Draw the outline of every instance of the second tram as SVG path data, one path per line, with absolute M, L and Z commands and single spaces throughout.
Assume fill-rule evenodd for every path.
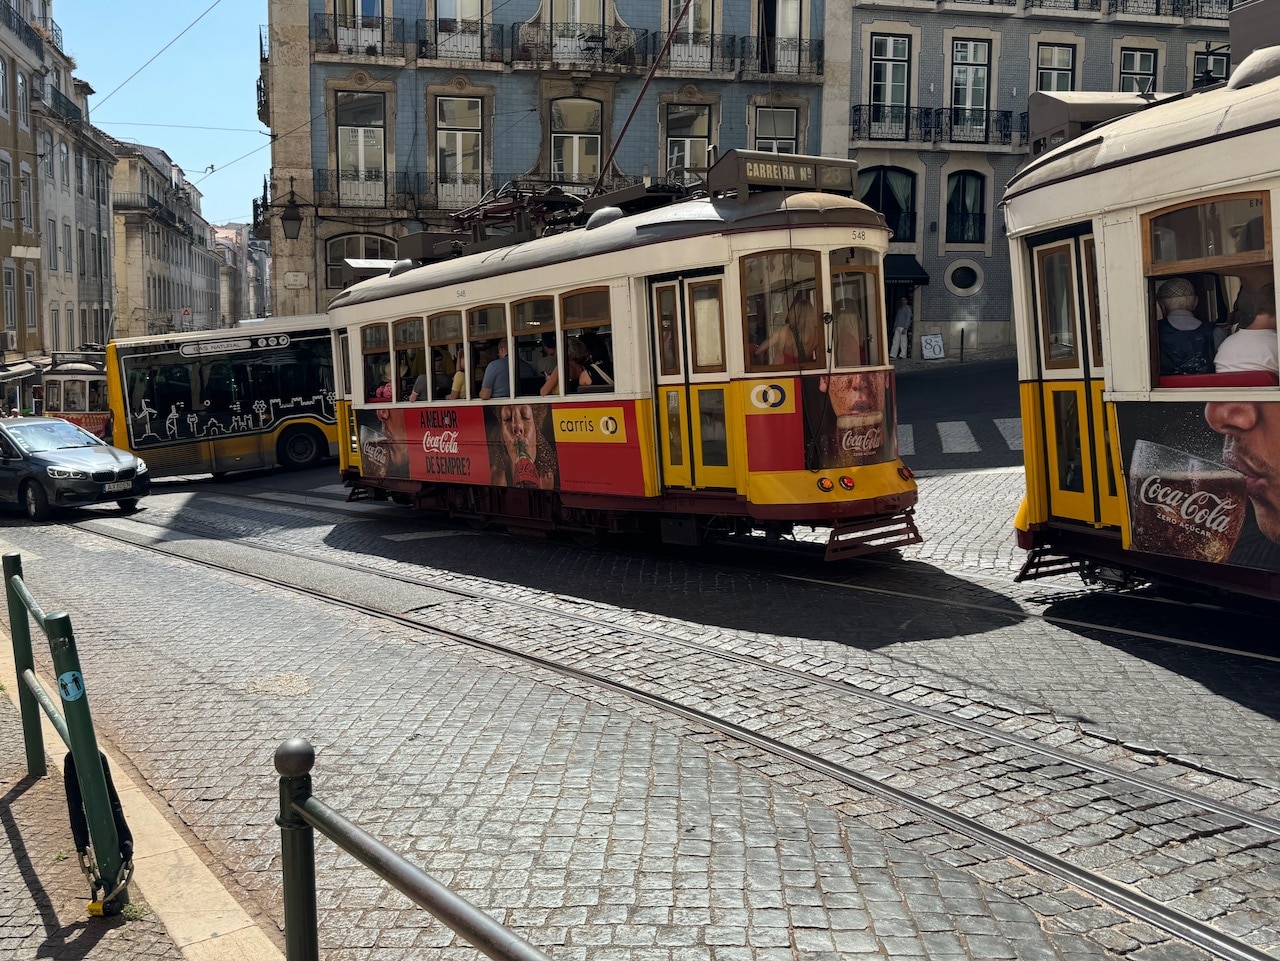
M 577 226 L 519 242 L 489 240 L 487 249 L 422 264 L 408 263 L 338 294 L 329 308 L 341 359 L 340 412 L 353 439 L 339 454 L 343 476 L 355 491 L 519 528 L 560 529 L 589 539 L 613 531 L 651 529 L 670 542 L 691 544 L 723 534 L 791 535 L 797 525 L 827 528 L 829 560 L 919 542 L 913 515 L 917 486 L 897 452 L 893 376 L 885 356 L 882 263 L 891 236 L 880 214 L 848 196 L 856 186 L 856 163 L 729 150 L 709 172 L 704 196 L 654 207 L 655 193 L 643 188 L 587 206 Z
M 42 378 L 41 413 L 47 416 L 64 418 L 111 443 L 111 413 L 109 408 L 106 369 L 104 348 L 96 345 L 86 345 L 75 351 L 54 351 L 51 356 L 51 365 Z
M 1257 51 L 1239 66 L 1227 84 L 1172 99 L 1095 128 L 1027 165 L 1010 183 L 1003 203 L 1013 259 L 1027 491 L 1016 520 L 1019 543 L 1030 552 L 1022 577 L 1077 570 L 1089 581 L 1123 585 L 1139 581 L 1164 581 L 1280 599 L 1280 391 L 1277 374 L 1275 242 L 1280 204 L 1280 46 Z

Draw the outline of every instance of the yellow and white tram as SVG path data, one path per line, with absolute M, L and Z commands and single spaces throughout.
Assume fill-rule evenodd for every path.
M 730 151 L 709 171 L 706 195 L 653 208 L 653 194 L 637 187 L 628 197 L 596 202 L 582 226 L 520 242 L 487 241 L 479 252 L 408 264 L 343 291 L 329 307 L 342 371 L 338 410 L 352 437 L 341 453 L 341 470 L 353 491 L 512 526 L 593 536 L 619 530 L 652 529 L 675 543 L 695 543 L 717 534 L 760 532 L 777 538 L 802 525 L 830 528 L 827 557 L 844 557 L 916 542 L 916 485 L 897 455 L 892 370 L 885 357 L 882 265 L 890 234 L 881 215 L 849 196 L 856 186 L 856 163 Z
M 1023 578 L 1076 569 L 1088 580 L 1122 584 L 1141 580 L 1171 581 L 1274 598 L 1280 597 L 1280 390 L 1277 386 L 1274 245 L 1280 218 L 1280 46 L 1258 51 L 1238 67 L 1228 84 L 1180 96 L 1100 126 L 1028 164 L 1009 184 L 1003 205 L 1012 254 L 1027 491 L 1015 522 L 1020 545 L 1030 551 Z

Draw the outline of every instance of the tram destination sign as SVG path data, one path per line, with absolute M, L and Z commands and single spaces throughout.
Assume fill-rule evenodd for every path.
M 774 189 L 809 190 L 852 194 L 856 181 L 857 161 L 800 155 L 778 154 L 756 151 L 729 150 L 708 171 L 707 184 L 714 193 L 736 190 L 741 197 L 755 191 Z

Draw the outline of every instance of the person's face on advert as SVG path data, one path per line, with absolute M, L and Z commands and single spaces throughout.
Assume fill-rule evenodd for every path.
M 1222 459 L 1226 465 L 1244 475 L 1248 495 L 1253 505 L 1259 528 L 1270 540 L 1280 543 L 1280 403 L 1212 402 L 1206 405 L 1205 417 L 1211 427 L 1225 436 Z
M 833 410 L 837 417 L 861 413 L 868 413 L 880 410 L 877 379 L 865 374 L 836 374 L 823 378 L 820 382 L 820 388 L 828 393 Z
M 505 406 L 501 410 L 501 425 L 504 442 L 510 450 L 515 451 L 518 441 L 522 439 L 530 456 L 536 453 L 536 434 L 533 407 L 527 404 Z

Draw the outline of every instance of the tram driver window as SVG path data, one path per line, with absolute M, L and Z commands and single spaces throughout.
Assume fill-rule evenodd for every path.
M 790 250 L 746 256 L 741 263 L 746 371 L 772 371 L 826 367 L 824 326 L 820 319 L 825 308 L 817 286 L 817 254 L 807 251 Z
M 842 367 L 877 365 L 881 363 L 882 340 L 878 298 L 879 276 L 869 265 L 862 266 L 870 256 L 867 250 L 844 249 L 831 252 L 832 348 L 834 352 L 834 366 Z
M 61 383 L 57 381 L 51 380 L 45 384 L 44 398 L 47 411 L 54 412 L 62 410 L 61 391 Z

